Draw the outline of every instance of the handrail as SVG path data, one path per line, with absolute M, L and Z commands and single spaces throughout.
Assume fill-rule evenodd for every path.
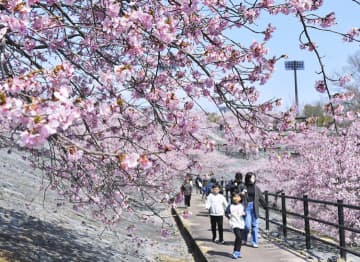
M 309 197 L 308 202 L 323 204 L 335 206 L 337 206 L 337 203 L 335 202 L 321 200 L 311 199 Z M 345 208 L 348 208 L 356 210 L 360 210 L 360 206 L 358 206 L 350 204 L 343 204 L 344 209 Z M 287 199 L 299 200 L 302 201 L 303 199 L 304 198 L 292 196 L 286 196 Z M 269 197 L 270 196 L 278 197 L 280 195 L 276 193 L 268 193 Z
M 360 229 L 349 227 L 344 225 L 344 208 L 355 210 L 360 210 L 360 206 L 357 206 L 349 204 L 344 204 L 342 199 L 336 202 L 325 201 L 308 198 L 306 194 L 303 197 L 287 196 L 282 190 L 277 193 L 270 193 L 267 191 L 264 192 L 266 205 L 265 208 L 265 217 L 259 217 L 265 220 L 266 224 L 266 230 L 269 230 L 269 225 L 270 223 L 278 225 L 282 227 L 283 235 L 286 240 L 287 236 L 287 229 L 305 235 L 306 246 L 307 250 L 311 248 L 311 239 L 319 241 L 337 248 L 340 250 L 340 257 L 346 261 L 346 254 L 350 253 L 356 256 L 360 257 L 360 252 L 352 250 L 346 247 L 345 236 L 345 231 L 349 231 L 355 233 L 360 233 Z M 309 216 L 309 203 L 316 203 L 323 204 L 327 206 L 335 206 L 338 210 L 338 223 L 335 223 Z M 334 243 L 321 238 L 311 233 L 310 226 L 310 221 L 314 221 L 323 224 L 335 227 L 339 230 L 339 238 L 338 243 Z M 303 214 L 298 213 L 286 210 L 286 200 L 288 199 L 295 200 L 303 202 L 304 210 Z M 291 227 L 287 226 L 287 217 L 290 216 L 304 219 L 304 231 Z M 280 196 L 281 200 L 281 208 L 277 208 L 269 206 L 269 196 L 275 197 L 275 201 Z M 282 222 L 276 221 L 270 219 L 270 210 L 278 211 L 282 216 Z
M 325 244 L 335 247 L 340 250 L 340 257 L 346 261 L 346 253 L 350 253 L 356 256 L 360 257 L 360 252 L 352 250 L 346 247 L 345 236 L 345 231 L 347 231 L 360 234 L 360 228 L 356 228 L 345 226 L 344 217 L 344 208 L 355 210 L 360 210 L 360 206 L 349 204 L 344 204 L 343 200 L 338 200 L 335 202 L 321 200 L 308 198 L 307 194 L 302 197 L 285 195 L 284 191 L 281 190 L 274 193 L 266 191 L 264 192 L 266 205 L 265 210 L 265 217 L 259 217 L 265 220 L 265 224 L 266 230 L 269 230 L 269 225 L 270 223 L 278 225 L 282 227 L 283 235 L 286 240 L 287 236 L 287 231 L 290 230 L 305 235 L 306 250 L 311 248 L 311 240 L 317 240 Z M 309 203 L 321 204 L 327 206 L 337 207 L 338 213 L 338 219 L 337 223 L 327 221 L 314 217 L 310 216 Z M 310 227 L 310 221 L 314 221 L 318 223 L 323 224 L 337 228 L 339 233 L 338 243 L 334 243 L 321 238 L 312 233 Z M 298 213 L 287 210 L 286 205 L 286 201 L 287 199 L 299 201 L 303 202 L 304 211 L 303 214 Z M 288 226 L 287 221 L 288 216 L 296 217 L 304 220 L 304 231 Z M 275 202 L 280 196 L 281 200 L 281 208 L 274 208 L 269 205 L 269 196 L 275 197 Z M 274 210 L 280 212 L 282 221 L 280 222 L 270 219 L 270 210 Z

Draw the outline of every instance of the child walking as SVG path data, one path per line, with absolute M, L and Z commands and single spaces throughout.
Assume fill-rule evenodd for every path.
M 223 218 L 227 206 L 227 202 L 225 198 L 222 194 L 218 193 L 220 192 L 220 185 L 216 183 L 212 186 L 212 191 L 207 198 L 205 207 L 208 211 L 210 215 L 211 228 L 212 234 L 212 240 L 213 242 L 217 242 L 223 244 L 225 243 L 223 237 Z M 216 228 L 218 228 L 219 238 L 220 239 L 216 240 Z
M 228 205 L 228 206 L 225 213 L 226 216 L 229 220 L 230 227 L 231 227 L 235 235 L 234 248 L 233 255 L 232 255 L 234 259 L 240 258 L 241 256 L 240 249 L 241 251 L 241 244 L 244 232 L 245 224 L 245 209 L 242 203 L 243 198 L 242 194 L 236 191 L 232 193 L 232 203 Z

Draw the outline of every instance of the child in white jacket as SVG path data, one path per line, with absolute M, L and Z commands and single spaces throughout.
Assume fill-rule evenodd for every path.
M 245 225 L 245 209 L 242 203 L 242 196 L 244 196 L 240 193 L 235 191 L 232 195 L 232 202 L 227 208 L 225 214 L 226 216 L 229 220 L 230 227 L 231 227 L 235 235 L 234 247 L 233 258 L 237 259 L 241 257 L 240 251 L 241 247 L 241 242 L 243 237 Z
M 224 244 L 225 243 L 223 237 L 223 218 L 227 206 L 227 202 L 225 198 L 222 194 L 218 193 L 220 192 L 220 185 L 215 183 L 212 187 L 212 191 L 207 198 L 205 208 L 208 210 L 210 217 L 212 236 L 212 241 L 214 242 L 218 242 L 222 244 Z M 218 228 L 219 236 L 219 240 L 216 240 L 216 225 Z

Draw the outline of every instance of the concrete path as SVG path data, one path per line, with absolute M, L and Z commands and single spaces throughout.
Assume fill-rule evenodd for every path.
M 182 215 L 185 209 L 180 206 L 176 209 L 184 224 L 188 229 L 196 242 L 204 254 L 207 260 L 211 262 L 220 261 L 234 261 L 231 255 L 233 250 L 234 236 L 230 229 L 227 219 L 224 216 L 224 236 L 225 244 L 221 244 L 213 243 L 211 240 L 210 219 L 205 208 L 205 200 L 201 200 L 201 196 L 198 194 L 193 194 L 191 202 L 191 207 L 188 209 L 191 215 L 188 217 Z M 250 246 L 242 246 L 241 251 L 242 257 L 239 261 L 268 262 L 272 261 L 275 262 L 296 262 L 311 261 L 301 256 L 297 253 L 279 246 L 275 243 L 273 243 L 266 239 L 259 233 L 259 248 L 253 248 Z

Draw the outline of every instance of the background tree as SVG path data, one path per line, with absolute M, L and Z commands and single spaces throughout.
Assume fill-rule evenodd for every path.
M 360 199 L 359 190 L 360 186 L 359 171 L 359 147 L 360 143 L 358 134 L 359 130 L 359 121 L 357 120 L 349 126 L 341 128 L 341 136 L 324 128 L 320 129 L 309 130 L 305 133 L 300 133 L 292 132 L 291 139 L 285 144 L 295 150 L 298 153 L 295 158 L 290 152 L 280 153 L 274 153 L 270 169 L 278 179 L 269 181 L 275 188 L 282 189 L 288 194 L 300 197 L 306 194 L 310 198 L 328 201 L 335 201 L 340 198 L 346 203 L 357 205 Z M 336 208 L 316 204 L 312 204 L 310 209 L 312 217 L 325 218 L 329 218 L 329 221 L 336 221 L 338 215 Z M 356 228 L 360 228 L 359 219 L 360 212 L 345 209 L 345 221 L 348 226 Z M 335 238 L 337 233 L 336 229 L 331 227 L 315 223 L 310 226 L 321 234 L 328 235 L 331 233 Z M 357 234 L 349 234 L 346 235 L 348 240 L 358 240 Z M 293 208 L 303 211 L 300 203 L 296 203 Z
M 324 108 L 324 105 L 319 102 L 315 105 L 306 104 L 303 109 L 303 115 L 307 118 L 315 118 L 316 122 L 316 125 L 320 127 L 327 126 L 332 122 L 332 117 L 328 115 L 326 115 L 323 108 Z

